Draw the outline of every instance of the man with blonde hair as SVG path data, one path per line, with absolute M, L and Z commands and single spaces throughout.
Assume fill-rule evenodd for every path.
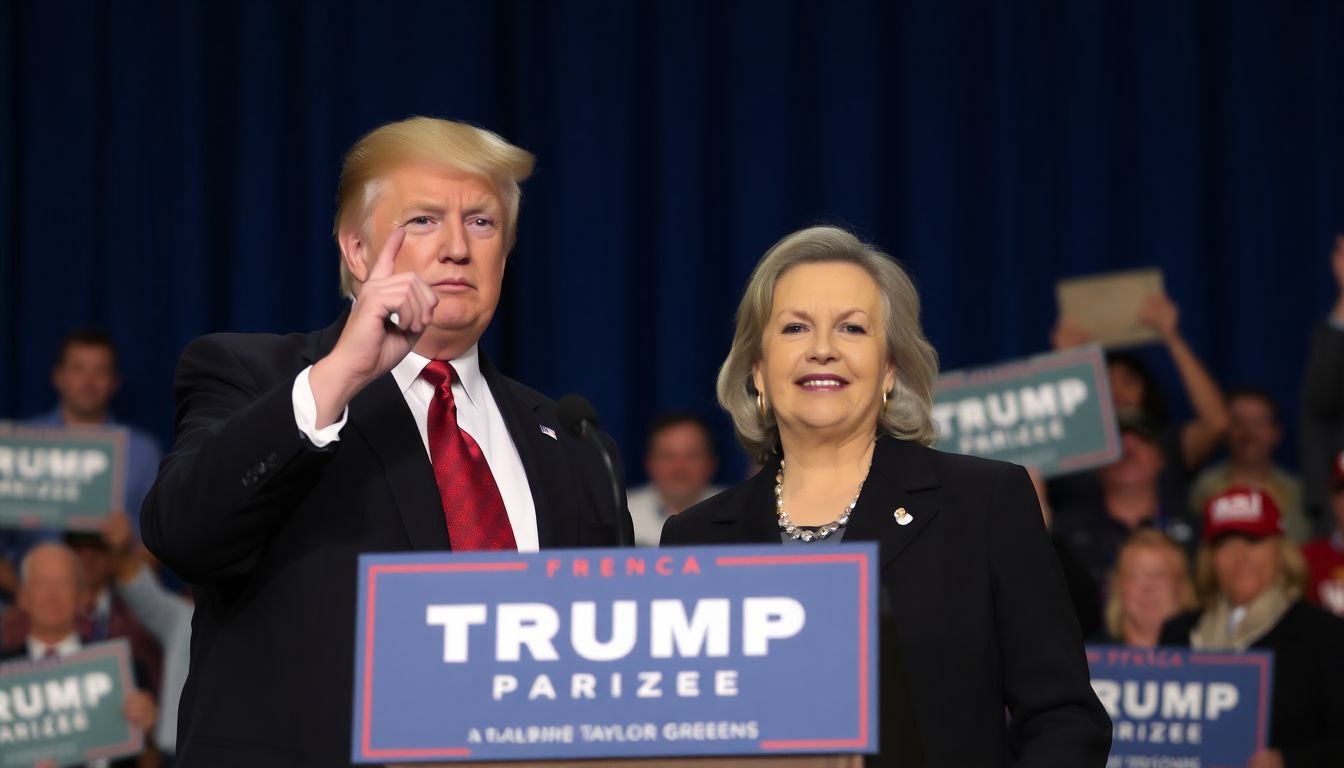
M 178 766 L 316 767 L 349 765 L 357 556 L 369 552 L 611 546 L 626 505 L 612 500 L 600 455 L 562 430 L 553 401 L 500 374 L 477 345 L 498 304 L 508 254 L 516 238 L 520 182 L 531 172 L 533 157 L 487 130 L 447 120 L 413 118 L 382 126 L 359 140 L 344 159 L 334 230 L 340 252 L 341 286 L 353 305 L 326 330 L 289 336 L 217 334 L 196 339 L 184 352 L 176 375 L 177 441 L 142 512 L 143 540 L 162 560 L 197 586 L 190 673 L 179 707 Z

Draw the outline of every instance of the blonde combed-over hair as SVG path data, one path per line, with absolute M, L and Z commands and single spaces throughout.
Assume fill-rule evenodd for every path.
M 749 454 L 763 463 L 778 442 L 778 429 L 771 412 L 763 417 L 758 408 L 752 370 L 762 355 L 763 334 L 772 310 L 774 288 L 782 275 L 795 266 L 816 263 L 845 263 L 857 265 L 873 278 L 881 294 L 887 351 L 895 373 L 895 383 L 875 428 L 897 438 L 930 445 L 936 441 L 936 428 L 932 416 L 932 389 L 938 369 L 937 354 L 925 337 L 920 324 L 920 297 L 907 273 L 895 260 L 836 226 L 814 226 L 787 235 L 765 253 L 750 277 L 736 315 L 736 329 L 732 346 L 717 378 L 717 400 L 733 420 L 738 439 Z
M 353 227 L 366 234 L 369 217 L 380 192 L 381 182 L 390 172 L 407 165 L 420 164 L 443 166 L 489 180 L 498 191 L 504 210 L 503 233 L 506 253 L 511 250 L 516 240 L 521 191 L 519 184 L 531 174 L 535 161 L 532 154 L 511 144 L 493 132 L 462 122 L 418 116 L 380 126 L 359 139 L 345 156 L 338 188 L 338 205 L 332 231 L 339 244 L 341 230 Z M 340 287 L 344 295 L 353 297 L 354 279 L 343 257 L 340 261 Z

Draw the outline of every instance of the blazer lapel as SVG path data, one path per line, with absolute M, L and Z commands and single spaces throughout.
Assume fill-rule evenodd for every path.
M 884 435 L 877 440 L 871 468 L 843 541 L 874 540 L 879 542 L 881 565 L 887 566 L 925 529 L 938 513 L 938 480 L 932 463 L 931 449 Z M 899 524 L 896 512 L 903 508 L 910 519 L 906 525 Z
M 574 531 L 565 532 L 556 513 L 555 498 L 569 489 L 573 482 L 567 482 L 564 456 L 559 443 L 561 427 L 557 424 L 544 424 L 540 410 L 541 402 L 525 401 L 516 394 L 515 388 L 494 366 L 484 351 L 480 350 L 479 357 L 481 372 L 499 409 L 524 468 L 536 513 L 539 546 L 544 549 L 572 545 L 577 541 Z M 557 439 L 544 435 L 540 426 L 545 426 L 556 434 Z
M 723 529 L 724 541 L 738 543 L 781 543 L 780 530 L 776 513 L 774 492 L 775 480 L 780 464 L 780 456 L 772 455 L 770 459 L 754 477 L 748 481 L 743 504 L 724 504 L 715 517 L 715 523 Z

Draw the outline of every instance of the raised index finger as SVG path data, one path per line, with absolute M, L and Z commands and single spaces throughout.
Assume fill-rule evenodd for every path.
M 405 229 L 399 226 L 392 231 L 379 254 L 369 274 L 369 280 L 384 278 L 392 275 L 395 258 L 405 238 Z

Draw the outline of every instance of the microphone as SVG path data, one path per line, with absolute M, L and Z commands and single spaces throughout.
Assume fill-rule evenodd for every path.
M 609 482 L 614 508 L 617 518 L 617 545 L 623 547 L 634 547 L 634 539 L 629 518 L 622 506 L 620 486 L 615 469 L 615 464 L 607 447 L 598 437 L 598 422 L 597 415 L 592 405 L 581 395 L 570 393 L 558 400 L 558 418 L 565 431 L 578 440 L 589 442 L 596 447 L 603 461 Z

